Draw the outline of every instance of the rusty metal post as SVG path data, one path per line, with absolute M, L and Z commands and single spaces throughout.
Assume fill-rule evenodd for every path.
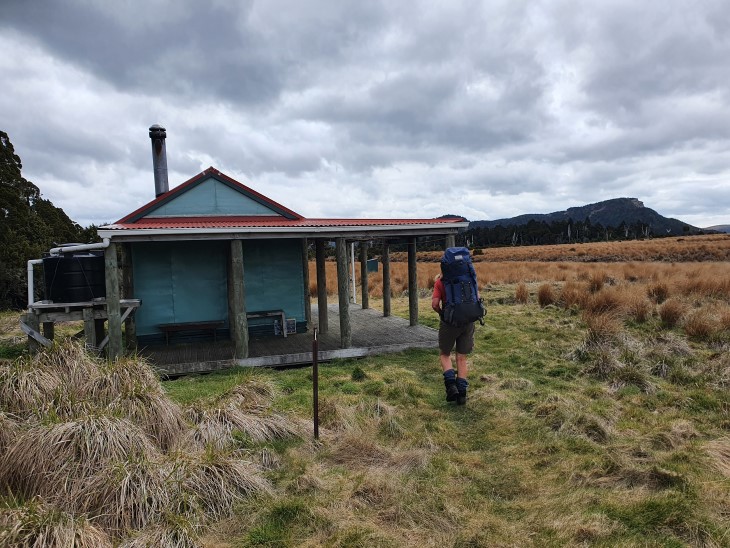
M 314 437 L 317 441 L 319 438 L 319 427 L 318 404 L 318 392 L 319 388 L 318 384 L 318 331 L 315 326 L 313 334 L 312 352 L 313 366 L 313 415 Z

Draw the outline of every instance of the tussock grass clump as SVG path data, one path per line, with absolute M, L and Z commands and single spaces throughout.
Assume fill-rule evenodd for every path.
M 3 454 L 7 448 L 16 437 L 20 427 L 17 418 L 12 415 L 4 413 L 0 410 L 0 462 L 2 459 Z
M 234 431 L 239 431 L 245 434 L 254 442 L 271 441 L 299 436 L 298 424 L 283 415 L 255 410 L 243 410 L 230 403 L 222 407 L 193 406 L 187 410 L 188 419 L 198 426 L 197 433 L 202 436 L 199 440 L 205 442 L 204 436 L 209 432 L 217 437 L 222 433 L 230 437 Z
M 50 349 L 45 349 L 31 358 L 33 364 L 39 369 L 51 372 L 64 382 L 66 390 L 75 396 L 81 396 L 85 387 L 99 375 L 99 362 L 86 352 L 83 343 L 69 338 L 56 344 Z
M 149 364 L 142 357 L 124 358 L 115 361 L 98 364 L 98 373 L 85 383 L 87 395 L 96 401 L 109 403 L 123 394 L 133 393 L 150 389 L 161 390 L 159 378 Z
M 271 382 L 261 380 L 251 379 L 234 387 L 221 397 L 218 401 L 231 404 L 241 409 L 257 409 L 270 407 L 272 402 L 279 393 Z
M 678 300 L 670 299 L 663 303 L 659 308 L 658 312 L 664 326 L 671 328 L 675 327 L 685 315 L 686 309 L 685 305 Z
M 545 307 L 555 303 L 556 300 L 552 285 L 546 283 L 539 286 L 537 294 L 538 303 L 540 307 Z
M 272 494 L 272 486 L 262 475 L 262 470 L 251 462 L 232 457 L 228 452 L 210 449 L 189 458 L 178 456 L 174 464 L 183 490 L 191 494 L 206 515 L 216 520 L 230 516 L 235 504 L 250 496 L 261 494 Z
M 683 329 L 688 336 L 694 339 L 701 340 L 705 340 L 715 333 L 717 329 L 716 323 L 709 311 L 701 308 L 690 313 L 685 319 L 683 323 Z
M 106 532 L 94 525 L 85 516 L 74 516 L 47 504 L 37 499 L 32 499 L 19 506 L 0 506 L 0 542 L 3 546 L 12 547 L 63 547 L 86 548 L 111 548 L 113 544 Z
M 715 467 L 725 476 L 730 478 L 730 438 L 727 437 L 714 440 L 706 444 L 705 449 L 707 453 L 710 457 Z
M 601 290 L 608 278 L 608 274 L 604 271 L 598 272 L 592 272 L 588 279 L 588 288 L 591 293 L 595 293 Z
M 730 389 L 730 355 L 725 353 L 708 362 L 703 369 L 703 373 L 706 378 L 708 385 L 713 388 L 720 390 Z
M 609 313 L 593 313 L 587 312 L 583 314 L 583 318 L 587 325 L 588 330 L 587 335 L 587 343 L 595 345 L 599 345 L 610 342 L 615 341 L 622 331 L 623 325 L 619 318 L 615 314 Z
M 679 449 L 684 446 L 692 440 L 697 438 L 699 434 L 692 423 L 686 420 L 680 419 L 672 423 L 668 431 L 664 430 L 659 432 L 652 437 L 652 442 L 655 447 L 660 449 L 669 450 Z
M 614 370 L 611 376 L 610 390 L 616 392 L 628 386 L 634 386 L 645 393 L 653 393 L 657 387 L 651 381 L 648 371 L 637 365 L 627 365 Z
M 624 305 L 623 296 L 617 291 L 611 288 L 597 293 L 593 293 L 584 300 L 583 305 L 584 311 L 589 314 L 602 314 L 613 313 L 617 315 L 623 311 Z
M 648 297 L 656 303 L 661 304 L 665 302 L 668 298 L 670 293 L 668 285 L 664 282 L 655 282 L 650 284 L 647 288 L 647 293 Z
M 653 311 L 653 305 L 649 300 L 642 296 L 634 295 L 630 295 L 625 304 L 626 311 L 630 318 L 639 323 L 644 323 L 649 319 Z
M 122 393 L 107 406 L 111 413 L 120 413 L 142 428 L 149 436 L 155 440 L 161 449 L 166 450 L 170 448 L 188 427 L 184 419 L 183 413 L 179 406 L 162 393 L 159 388 L 147 387 L 135 387 L 131 391 Z
M 368 438 L 357 432 L 351 432 L 341 438 L 333 448 L 331 456 L 333 462 L 350 467 L 363 466 L 375 466 L 386 467 L 390 461 L 391 457 L 391 453 L 373 440 Z
M 580 304 L 584 298 L 585 293 L 582 287 L 575 282 L 569 281 L 563 285 L 561 292 L 560 301 L 564 308 L 568 309 Z
M 168 519 L 161 523 L 150 526 L 140 531 L 120 544 L 118 548 L 200 548 L 200 544 L 198 538 L 198 528 L 193 522 L 181 517 L 176 517 L 176 519 Z
M 146 457 L 156 454 L 156 449 L 146 435 L 128 420 L 106 415 L 93 415 L 68 422 L 34 425 L 22 433 L 10 446 L 0 462 L 0 485 L 7 485 L 13 492 L 29 497 L 40 495 L 47 498 L 61 497 L 73 489 L 76 482 L 81 483 L 116 461 L 133 457 Z
M 40 368 L 28 358 L 20 358 L 12 362 L 0 363 L 0 408 L 7 412 L 26 417 L 32 414 L 41 414 L 54 407 L 54 399 L 61 388 L 62 382 L 55 373 Z
M 525 304 L 528 302 L 529 294 L 528 288 L 524 282 L 520 282 L 516 287 L 515 296 L 516 303 Z
M 167 511 L 174 508 L 176 490 L 170 480 L 169 466 L 140 455 L 138 458 L 112 462 L 99 470 L 86 481 L 79 484 L 71 495 L 72 504 L 77 511 L 87 513 L 99 524 L 115 535 L 120 535 L 127 531 L 142 529 L 155 522 Z

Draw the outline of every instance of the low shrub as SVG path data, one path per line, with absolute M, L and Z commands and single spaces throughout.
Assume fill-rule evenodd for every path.
M 647 289 L 647 293 L 649 298 L 653 300 L 655 303 L 660 304 L 666 301 L 669 295 L 669 289 L 666 283 L 662 282 L 656 282 L 649 285 Z
M 602 272 L 592 272 L 588 280 L 588 287 L 591 293 L 599 292 L 603 287 L 606 280 L 608 276 L 605 272 L 601 271 Z
M 577 283 L 568 281 L 564 284 L 561 291 L 560 300 L 561 303 L 564 308 L 569 309 L 575 305 L 579 305 L 582 300 L 584 295 L 584 291 Z
M 516 302 L 522 304 L 526 304 L 528 301 L 529 294 L 527 286 L 524 282 L 520 282 L 516 287 L 515 298 Z
M 588 329 L 587 342 L 594 344 L 600 344 L 615 340 L 622 330 L 623 325 L 619 318 L 615 315 L 610 313 L 590 313 L 588 312 L 583 314 L 584 321 L 586 322 Z
M 714 319 L 709 312 L 703 309 L 700 309 L 690 313 L 684 321 L 683 328 L 686 334 L 692 338 L 700 340 L 707 340 L 716 330 L 716 325 Z
M 541 285 L 538 289 L 537 297 L 540 307 L 545 307 L 555 303 L 555 297 L 553 289 L 551 285 L 546 283 Z
M 626 309 L 629 316 L 637 322 L 640 323 L 646 322 L 651 315 L 653 308 L 652 304 L 647 298 L 635 296 L 637 297 L 631 297 L 626 304 Z
M 676 326 L 684 316 L 686 308 L 684 304 L 679 301 L 672 299 L 665 302 L 660 306 L 658 312 L 663 324 L 667 327 L 671 328 Z

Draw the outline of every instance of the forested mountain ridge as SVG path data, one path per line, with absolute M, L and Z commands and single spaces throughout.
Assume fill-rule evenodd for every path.
M 39 258 L 57 243 L 76 242 L 84 243 L 96 239 L 96 227 L 85 229 L 70 219 L 61 208 L 55 207 L 51 201 L 43 198 L 39 188 L 21 175 L 22 164 L 20 157 L 17 155 L 7 133 L 0 131 L 0 309 L 21 308 L 26 304 L 27 284 L 26 264 L 29 259 Z
M 528 214 L 490 221 L 483 220 L 470 222 L 467 236 L 476 246 L 493 245 L 512 245 L 523 244 L 528 245 L 564 243 L 574 241 L 587 241 L 636 238 L 655 236 L 685 235 L 701 233 L 703 230 L 676 219 L 664 217 L 635 198 L 616 198 L 604 201 L 546 214 Z

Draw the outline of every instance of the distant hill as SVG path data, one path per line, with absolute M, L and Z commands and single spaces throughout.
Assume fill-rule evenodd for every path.
M 583 222 L 589 220 L 592 225 L 617 228 L 622 225 L 628 226 L 641 225 L 647 226 L 653 235 L 677 235 L 699 233 L 700 229 L 676 219 L 664 217 L 655 211 L 644 206 L 643 202 L 635 198 L 617 198 L 578 207 L 572 207 L 567 210 L 544 214 L 527 214 L 514 217 L 488 221 L 484 220 L 471 222 L 469 228 L 493 228 L 498 226 L 511 227 L 526 225 L 531 221 L 550 223 Z
M 730 225 L 725 224 L 727 225 L 716 225 L 709 227 L 707 227 L 703 230 L 710 231 L 715 231 L 719 232 L 730 233 Z

